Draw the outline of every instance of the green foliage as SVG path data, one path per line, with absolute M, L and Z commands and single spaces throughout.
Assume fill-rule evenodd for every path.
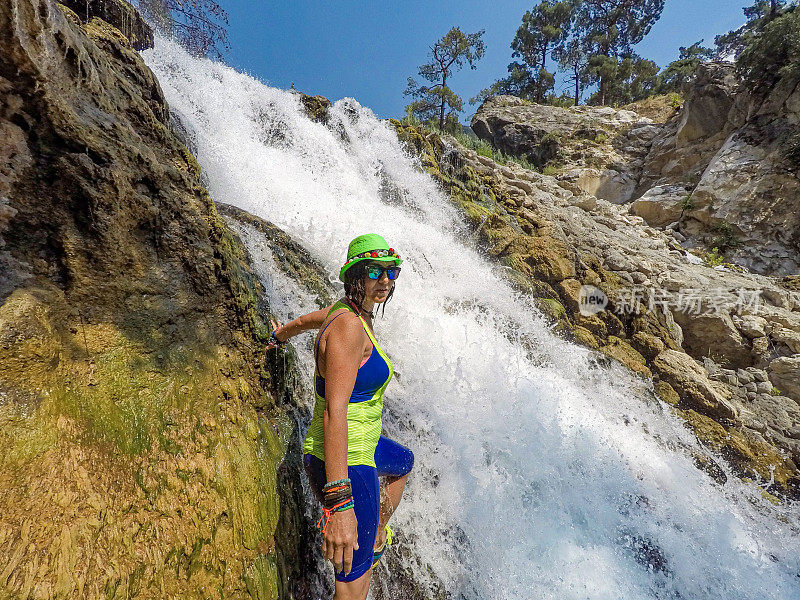
M 643 99 L 654 94 L 658 81 L 658 66 L 652 61 L 642 58 L 635 54 L 630 54 L 620 59 L 602 55 L 596 55 L 590 58 L 589 69 L 594 71 L 601 81 L 605 81 L 605 87 L 600 89 L 590 97 L 587 103 L 619 106 Z
M 537 170 L 536 166 L 524 157 L 509 155 L 495 148 L 489 143 L 475 136 L 466 134 L 461 129 L 458 133 L 450 133 L 461 145 L 474 151 L 479 155 L 491 159 L 500 165 L 504 165 L 513 162 L 528 170 Z
M 435 115 L 424 120 L 419 119 L 413 108 L 413 104 L 406 106 L 406 117 L 399 121 L 405 125 L 421 126 L 440 134 L 445 133 L 452 135 L 462 134 L 462 126 L 455 113 L 450 113 L 446 116 L 444 129 L 441 128 L 438 116 Z
M 590 56 L 587 70 L 599 79 L 599 89 L 593 100 L 596 104 L 610 104 L 620 101 L 620 97 L 629 95 L 636 99 L 649 86 L 647 73 L 652 66 L 635 63 L 645 60 L 636 56 L 631 50 L 632 46 L 640 42 L 660 17 L 664 4 L 664 0 L 582 0 L 578 5 L 576 22 L 579 38 L 583 41 Z M 642 89 L 625 95 L 620 93 L 626 86 L 620 84 L 635 73 L 637 81 L 636 86 Z M 620 64 L 629 59 L 631 64 L 626 65 Z M 634 83 L 629 80 L 628 87 Z M 645 61 L 653 65 L 652 61 Z
M 714 54 L 713 50 L 702 46 L 703 39 L 687 47 L 681 47 L 678 60 L 671 62 L 659 75 L 659 80 L 656 93 L 682 92 L 695 77 L 698 67 L 702 61 L 711 59 Z
M 424 122 L 438 117 L 440 130 L 445 130 L 448 124 L 448 119 L 458 121 L 457 112 L 463 109 L 462 99 L 447 86 L 447 79 L 453 73 L 459 71 L 466 63 L 474 70 L 477 62 L 485 53 L 485 46 L 482 40 L 483 30 L 470 34 L 465 34 L 458 27 L 454 27 L 431 47 L 430 57 L 431 61 L 420 66 L 417 73 L 435 86 L 418 85 L 414 79 L 409 77 L 404 95 L 416 98 L 406 109 Z
M 760 92 L 768 90 L 782 77 L 800 77 L 800 9 L 792 7 L 779 16 L 766 23 L 760 31 L 751 33 L 744 49 L 737 58 L 737 69 L 753 91 Z
M 473 103 L 480 102 L 491 96 L 502 94 L 509 94 L 543 103 L 554 97 L 550 94 L 555 82 L 555 74 L 547 70 L 547 59 L 553 50 L 563 44 L 571 29 L 574 2 L 570 1 L 544 0 L 523 15 L 522 22 L 511 44 L 512 57 L 522 59 L 508 64 L 508 76 L 495 82 L 469 101 Z
M 684 211 L 692 211 L 695 207 L 692 194 L 688 194 L 683 197 L 680 204 L 681 208 L 681 218 Z
M 560 170 L 559 168 L 553 165 L 546 165 L 542 171 L 542 174 L 550 176 L 554 176 L 558 174 Z
M 552 88 L 555 82 L 554 75 L 547 70 L 547 58 L 553 48 L 564 41 L 571 25 L 573 11 L 570 2 L 547 0 L 543 1 L 525 13 L 511 45 L 513 57 L 522 59 L 522 64 L 514 63 L 509 68 L 521 68 L 527 73 L 522 95 L 540 103 L 544 101 L 546 95 Z
M 729 223 L 723 221 L 714 225 L 712 228 L 713 234 L 710 244 L 724 253 L 731 249 L 735 248 L 739 245 L 739 241 L 732 227 Z
M 557 45 L 553 52 L 553 57 L 558 63 L 560 68 L 568 73 L 568 80 L 574 88 L 573 103 L 578 106 L 584 89 L 596 82 L 596 76 L 588 70 L 589 56 L 586 41 L 574 36 L 568 42 Z
M 670 106 L 675 109 L 679 108 L 683 103 L 683 98 L 680 93 L 672 93 L 669 98 Z
M 739 56 L 742 51 L 758 38 L 766 26 L 782 14 L 788 5 L 794 4 L 785 0 L 756 0 L 751 6 L 742 8 L 744 13 L 748 20 L 743 26 L 738 29 L 716 37 L 715 42 L 719 54 Z
M 522 23 L 512 43 L 513 57 L 520 59 L 508 65 L 508 76 L 495 82 L 469 101 L 474 104 L 496 94 L 509 94 L 538 102 L 562 106 L 579 104 L 584 90 L 599 81 L 599 90 L 590 101 L 596 104 L 625 104 L 651 95 L 658 84 L 658 67 L 652 62 L 638 56 L 630 49 L 643 38 L 660 17 L 665 0 L 544 0 L 523 15 Z M 557 62 L 559 68 L 569 74 L 571 103 L 567 104 L 565 94 L 557 95 L 552 92 L 556 76 L 548 70 L 548 55 Z
M 774 387 L 770 389 L 770 394 L 774 396 L 779 396 L 783 393 L 777 388 Z
M 547 105 L 560 107 L 567 108 L 575 105 L 575 101 L 573 97 L 568 94 L 564 93 L 558 96 L 554 94 L 548 94 L 545 99 L 545 104 Z
M 719 249 L 717 247 L 713 247 L 710 251 L 704 254 L 703 258 L 709 267 L 714 267 L 722 265 L 725 261 L 724 255 L 720 253 Z

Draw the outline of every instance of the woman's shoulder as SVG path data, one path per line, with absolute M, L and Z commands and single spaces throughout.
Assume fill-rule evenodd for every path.
M 335 310 L 329 314 L 323 327 L 328 326 L 327 330 L 339 333 L 354 333 L 358 331 L 363 331 L 361 320 L 357 315 L 346 307 L 342 307 Z

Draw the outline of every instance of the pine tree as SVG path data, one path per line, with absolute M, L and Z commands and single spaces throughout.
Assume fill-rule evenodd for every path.
M 703 39 L 687 47 L 680 47 L 678 60 L 671 62 L 659 75 L 658 93 L 682 92 L 691 81 L 695 78 L 697 70 L 701 62 L 713 58 L 714 50 L 701 46 Z
M 754 92 L 766 92 L 782 78 L 793 78 L 800 81 L 800 7 L 789 7 L 785 12 L 767 24 L 760 33 L 751 37 L 749 42 L 737 59 L 737 69 Z
M 769 23 L 779 17 L 786 9 L 789 3 L 785 0 L 757 0 L 750 6 L 742 9 L 748 21 L 738 29 L 716 37 L 715 44 L 720 55 L 737 57 L 764 29 Z
M 558 63 L 561 69 L 568 73 L 568 80 L 574 87 L 574 105 L 579 105 L 583 90 L 596 82 L 593 74 L 588 71 L 589 56 L 585 46 L 579 38 L 573 37 L 571 40 L 556 47 L 553 52 L 553 57 Z
M 563 43 L 569 32 L 573 9 L 571 2 L 563 1 L 544 0 L 523 15 L 522 22 L 511 45 L 513 57 L 522 59 L 522 63 L 512 63 L 509 67 L 509 73 L 525 71 L 528 80 L 521 91 L 523 96 L 542 104 L 546 95 L 552 88 L 555 82 L 554 74 L 547 70 L 547 59 L 554 48 Z
M 607 97 L 609 88 L 615 84 L 614 78 L 622 75 L 620 62 L 630 55 L 632 46 L 640 42 L 659 18 L 663 9 L 664 0 L 580 0 L 577 13 L 577 26 L 580 32 L 580 38 L 589 50 L 590 59 L 588 68 L 599 78 L 599 91 L 593 98 L 600 104 L 606 104 L 610 101 Z
M 483 30 L 470 34 L 465 34 L 458 27 L 454 27 L 431 47 L 430 52 L 431 61 L 420 66 L 418 73 L 426 80 L 436 85 L 431 86 L 419 85 L 409 76 L 404 94 L 417 99 L 406 108 L 408 112 L 427 122 L 437 117 L 440 129 L 444 131 L 446 124 L 446 109 L 450 107 L 449 121 L 457 123 L 457 112 L 463 109 L 462 99 L 447 86 L 448 78 L 467 64 L 474 70 L 477 62 L 485 53 L 485 46 L 482 40 Z

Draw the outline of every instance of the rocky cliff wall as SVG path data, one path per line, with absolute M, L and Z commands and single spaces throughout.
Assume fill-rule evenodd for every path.
M 538 159 L 546 147 L 548 159 L 540 164 L 570 190 L 587 192 L 599 198 L 629 206 L 631 213 L 642 217 L 651 225 L 665 230 L 680 243 L 701 253 L 715 250 L 728 261 L 760 274 L 793 275 L 800 271 L 800 223 L 796 209 L 800 188 L 800 167 L 794 153 L 800 110 L 800 79 L 788 75 L 765 94 L 755 96 L 740 85 L 732 63 L 702 63 L 681 107 L 662 124 L 630 111 L 604 107 L 573 107 L 568 109 L 534 105 L 503 95 L 485 101 L 471 122 L 476 133 L 502 150 Z M 676 99 L 662 98 L 661 103 L 667 106 Z
M 248 271 L 245 253 L 219 216 L 201 183 L 199 166 L 169 128 L 169 114 L 157 81 L 121 30 L 90 14 L 88 20 L 49 0 L 5 0 L 0 3 L 0 446 L 0 596 L 19 598 L 275 598 L 283 585 L 275 533 L 286 512 L 276 492 L 276 478 L 292 429 L 275 401 L 284 398 L 281 372 L 264 365 L 261 350 L 264 332 L 257 280 Z

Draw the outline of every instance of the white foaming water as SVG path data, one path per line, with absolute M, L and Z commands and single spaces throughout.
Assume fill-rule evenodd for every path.
M 328 127 L 308 120 L 295 94 L 266 86 L 227 67 L 192 58 L 173 44 L 161 40 L 144 57 L 159 79 L 171 107 L 193 132 L 197 155 L 213 198 L 242 208 L 277 224 L 314 254 L 335 278 L 350 240 L 360 233 L 379 231 L 405 260 L 395 295 L 375 330 L 400 375 L 388 386 L 385 425 L 388 434 L 415 450 L 416 464 L 404 501 L 394 518 L 407 565 L 422 585 L 429 579 L 428 566 L 454 597 L 493 599 L 785 599 L 800 598 L 800 549 L 797 507 L 776 507 L 761 497 L 759 488 L 730 476 L 722 487 L 694 466 L 686 448 L 705 453 L 683 426 L 654 398 L 648 385 L 617 365 L 598 361 L 594 353 L 555 337 L 529 300 L 514 293 L 493 266 L 472 248 L 469 232 L 436 184 L 405 154 L 392 129 L 350 98 L 335 103 Z

